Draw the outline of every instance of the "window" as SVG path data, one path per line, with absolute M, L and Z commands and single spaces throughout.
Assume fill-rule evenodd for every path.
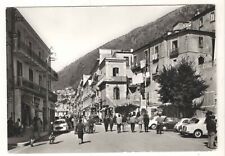
M 172 42 L 172 51 L 176 51 L 178 48 L 178 42 L 179 41 L 175 40 L 173 41 Z
M 215 12 L 211 12 L 210 17 L 210 21 L 213 22 L 215 21 Z
M 120 91 L 118 87 L 115 87 L 113 90 L 113 96 L 114 100 L 116 100 L 120 99 Z
M 199 37 L 199 48 L 203 48 L 203 37 Z
M 119 68 L 115 67 L 114 69 L 113 67 L 113 76 L 118 76 L 119 74 Z
M 20 48 L 21 36 L 21 35 L 20 31 L 17 32 L 18 36 L 18 48 Z
M 124 57 L 126 60 L 126 66 L 129 66 L 129 57 Z
M 32 81 L 33 81 L 33 70 L 31 69 L 29 69 L 29 80 Z
M 158 54 L 159 52 L 159 46 L 155 46 L 155 54 Z
M 42 83 L 42 77 L 43 76 L 39 75 L 39 84 L 41 87 Z
M 134 56 L 133 63 L 136 67 L 137 60 L 137 56 L 135 54 Z
M 149 66 L 150 62 L 150 57 L 148 48 L 146 51 L 145 49 L 145 54 L 146 64 L 148 64 Z
M 40 50 L 39 52 L 38 55 L 41 59 L 42 58 L 42 54 Z
M 17 62 L 17 76 L 19 77 L 23 75 L 22 72 L 23 74 L 22 67 L 22 63 L 18 61 Z
M 204 59 L 201 55 L 198 59 L 198 64 L 200 65 L 204 64 Z
M 199 27 L 202 27 L 203 25 L 203 18 L 202 16 L 199 20 Z
M 32 50 L 32 44 L 33 43 L 29 42 L 29 52 L 31 56 Z

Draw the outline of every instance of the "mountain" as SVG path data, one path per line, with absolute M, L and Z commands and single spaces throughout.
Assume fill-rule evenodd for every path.
M 58 72 L 59 80 L 53 83 L 53 88 L 54 90 L 58 89 L 62 89 L 69 86 L 76 88 L 83 74 L 89 74 L 97 68 L 97 58 L 99 57 L 98 48 L 121 49 L 127 50 L 130 49 L 137 49 L 152 41 L 157 38 L 161 36 L 167 32 L 172 30 L 173 25 L 180 21 L 188 21 L 193 17 L 197 10 L 202 12 L 209 8 L 213 7 L 213 5 L 188 5 L 183 7 L 182 7 L 175 10 L 156 20 L 141 27 L 139 27 L 122 36 L 119 37 L 107 43 L 92 51 L 70 64 L 60 71 Z

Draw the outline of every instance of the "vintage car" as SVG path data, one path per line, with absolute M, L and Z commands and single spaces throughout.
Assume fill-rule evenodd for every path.
M 55 121 L 53 125 L 53 131 L 56 132 L 68 132 L 69 131 L 69 127 L 68 124 L 65 119 L 59 119 Z

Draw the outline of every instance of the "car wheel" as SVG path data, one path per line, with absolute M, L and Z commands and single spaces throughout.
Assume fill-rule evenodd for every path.
M 194 137 L 196 138 L 200 138 L 202 135 L 202 131 L 200 130 L 195 130 L 194 133 Z
M 156 129 L 156 124 L 152 124 L 150 128 L 154 130 Z

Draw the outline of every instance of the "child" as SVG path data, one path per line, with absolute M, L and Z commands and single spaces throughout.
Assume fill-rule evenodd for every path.
M 50 144 L 54 143 L 55 137 L 53 132 L 52 131 L 49 137 L 49 142 Z

